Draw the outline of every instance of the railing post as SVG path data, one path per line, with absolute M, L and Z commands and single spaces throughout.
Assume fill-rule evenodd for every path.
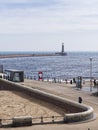
M 2 127 L 2 119 L 0 119 L 0 127 Z
M 54 116 L 52 116 L 52 121 L 54 124 Z
M 41 117 L 41 123 L 43 123 L 43 117 Z

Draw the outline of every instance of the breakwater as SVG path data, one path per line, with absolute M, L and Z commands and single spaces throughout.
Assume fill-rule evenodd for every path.
M 0 55 L 0 58 L 11 58 L 24 57 L 37 57 L 50 56 L 66 56 L 67 54 L 67 53 L 64 55 L 61 54 L 63 53 L 39 53 L 41 54 L 38 53 L 34 54 L 8 54 L 2 55 L 4 54 Z
M 0 55 L 0 58 L 9 58 L 22 57 L 32 57 L 34 55 L 32 54 L 5 54 L 3 55 L 4 54 Z

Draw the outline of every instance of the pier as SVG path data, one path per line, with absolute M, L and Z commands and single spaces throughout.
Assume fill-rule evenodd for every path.
M 67 54 L 68 53 L 64 52 L 64 43 L 62 43 L 62 47 L 61 52 L 53 52 L 47 53 L 49 52 L 41 53 L 29 53 L 31 54 L 23 53 L 18 53 L 18 51 L 15 55 L 14 53 L 8 54 L 0 54 L 0 59 L 3 58 L 12 58 L 25 57 L 36 57 L 49 56 L 67 56 Z

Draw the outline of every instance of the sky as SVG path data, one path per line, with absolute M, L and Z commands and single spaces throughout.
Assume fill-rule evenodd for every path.
M 63 42 L 65 46 L 65 51 L 98 51 L 98 0 L 0 0 L 0 51 L 61 51 L 61 46 Z

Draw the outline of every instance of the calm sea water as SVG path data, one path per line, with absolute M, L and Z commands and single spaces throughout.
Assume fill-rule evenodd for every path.
M 90 57 L 92 57 L 92 76 L 94 77 L 98 77 L 98 53 L 94 52 L 68 52 L 68 55 L 66 56 L 56 56 L 38 57 L 30 57 L 12 58 L 0 59 L 0 64 L 2 64 L 4 69 L 14 69 L 23 70 L 25 74 L 25 75 L 33 77 L 38 75 L 38 71 L 43 71 L 43 75 L 46 77 L 62 77 L 67 78 L 79 76 L 88 77 L 90 77 Z M 3 53 L 4 55 L 4 52 Z

